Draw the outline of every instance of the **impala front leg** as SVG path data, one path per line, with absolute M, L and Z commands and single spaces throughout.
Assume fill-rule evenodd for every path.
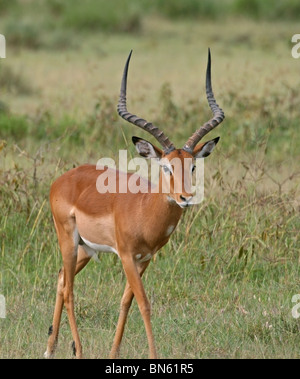
M 122 258 L 123 267 L 127 278 L 128 283 L 137 301 L 139 309 L 143 319 L 146 331 L 149 347 L 149 358 L 153 359 L 157 357 L 153 334 L 151 324 L 151 310 L 149 301 L 146 295 L 138 268 L 136 262 L 132 256 L 126 256 Z M 142 271 L 142 274 L 150 262 L 148 261 Z M 122 321 L 125 325 L 126 318 Z M 129 291 L 127 297 L 129 300 Z M 130 302 L 131 304 L 132 296 Z M 126 314 L 127 315 L 129 307 Z M 124 296 L 126 295 L 125 291 Z M 123 327 L 124 330 L 124 324 Z

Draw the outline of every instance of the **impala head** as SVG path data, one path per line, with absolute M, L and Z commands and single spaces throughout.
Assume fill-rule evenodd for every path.
M 181 149 L 177 149 L 165 134 L 156 126 L 151 123 L 128 112 L 126 104 L 127 73 L 132 51 L 130 53 L 126 62 L 122 79 L 118 110 L 119 115 L 127 121 L 143 129 L 151 134 L 161 144 L 162 149 L 143 139 L 136 137 L 132 138 L 138 152 L 142 157 L 156 159 L 162 167 L 160 178 L 160 187 L 167 196 L 169 201 L 176 202 L 179 206 L 183 208 L 193 204 L 193 195 L 191 191 L 193 172 L 195 168 L 195 158 L 206 158 L 213 150 L 219 140 L 219 137 L 203 143 L 198 143 L 202 138 L 224 120 L 225 116 L 223 111 L 217 104 L 214 98 L 211 83 L 211 57 L 209 49 L 206 77 L 206 94 L 209 105 L 213 113 L 213 117 L 194 132 Z

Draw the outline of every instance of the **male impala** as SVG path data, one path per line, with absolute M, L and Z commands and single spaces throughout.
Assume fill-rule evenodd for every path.
M 123 75 L 118 110 L 119 115 L 127 121 L 149 132 L 162 146 L 162 150 L 142 138 L 133 137 L 133 142 L 141 156 L 158 160 L 162 166 L 157 191 L 151 191 L 151 183 L 147 184 L 149 191 L 145 193 L 120 193 L 100 193 L 96 187 L 97 178 L 103 173 L 116 176 L 118 189 L 120 183 L 126 187 L 132 174 L 127 174 L 104 167 L 99 172 L 94 165 L 84 165 L 67 172 L 56 180 L 51 187 L 50 198 L 52 213 L 63 260 L 63 267 L 59 274 L 53 323 L 49 330 L 49 338 L 45 357 L 49 358 L 53 356 L 57 341 L 63 304 L 66 308 L 74 341 L 74 352 L 77 358 L 82 358 L 82 348 L 75 320 L 73 288 L 75 275 L 83 269 L 94 254 L 100 251 L 115 252 L 121 260 L 126 275 L 127 281 L 122 299 L 119 317 L 110 357 L 114 358 L 118 356 L 126 319 L 134 295 L 144 322 L 150 351 L 149 358 L 156 358 L 157 356 L 150 320 L 150 305 L 144 290 L 141 278 L 151 259 L 158 250 L 167 243 L 179 220 L 185 207 L 193 204 L 193 196 L 191 192 L 192 176 L 195 158 L 209 156 L 220 138 L 196 145 L 200 139 L 222 122 L 225 116 L 215 101 L 211 85 L 211 62 L 209 50 L 206 78 L 206 92 L 209 105 L 213 113 L 213 117 L 196 131 L 188 140 L 182 149 L 177 149 L 164 133 L 151 123 L 127 112 L 126 101 L 127 73 L 132 51 L 127 60 Z M 177 157 L 177 162 L 181 163 L 181 175 L 176 175 L 177 170 L 171 162 Z M 168 193 L 161 191 L 165 180 L 170 181 L 170 189 Z M 182 189 L 179 193 L 175 191 L 176 184 L 180 179 Z M 182 164 L 188 157 L 189 165 Z

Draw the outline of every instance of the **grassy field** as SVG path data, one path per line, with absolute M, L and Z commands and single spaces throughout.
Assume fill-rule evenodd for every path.
M 45 2 L 3 1 L 0 33 L 7 38 L 7 58 L 0 60 L 0 292 L 6 299 L 7 317 L 0 320 L 0 358 L 41 358 L 45 350 L 54 307 L 57 275 L 61 261 L 48 201 L 49 188 L 54 179 L 72 167 L 88 162 L 95 163 L 103 156 L 117 158 L 119 149 L 128 149 L 134 157 L 136 151 L 129 141 L 133 134 L 152 140 L 147 134 L 124 122 L 117 116 L 116 107 L 123 65 L 130 49 L 134 50 L 129 76 L 128 91 L 129 109 L 159 124 L 179 148 L 197 127 L 210 117 L 204 90 L 207 47 L 211 47 L 214 93 L 226 116 L 226 120 L 210 137 L 222 136 L 214 154 L 205 161 L 205 199 L 202 204 L 186 211 L 170 241 L 157 255 L 142 278 L 152 306 L 152 323 L 160 358 L 300 358 L 300 320 L 292 317 L 292 296 L 300 293 L 299 231 L 300 227 L 300 139 L 298 122 L 300 118 L 300 61 L 291 57 L 291 36 L 299 32 L 299 21 L 293 21 L 298 4 L 286 9 L 279 0 L 272 14 L 259 6 L 263 2 L 251 1 L 252 7 L 245 11 L 245 1 L 226 1 L 230 14 L 218 9 L 215 1 L 202 1 L 207 8 L 199 9 L 195 0 L 183 10 L 175 0 L 176 6 L 159 8 L 159 1 L 155 1 L 142 12 L 138 2 L 132 1 L 129 7 L 115 12 L 108 8 L 99 13 L 92 10 L 95 2 L 89 0 L 83 15 L 78 1 L 70 10 L 70 2 L 51 1 Z M 77 320 L 86 358 L 107 358 L 113 340 L 125 279 L 120 262 L 115 256 L 102 254 L 98 261 L 92 261 L 76 278 L 75 288 Z M 121 358 L 148 358 L 148 348 L 142 320 L 135 301 L 129 317 L 121 352 Z M 56 358 L 72 357 L 72 338 L 64 311 Z M 38 18 L 32 10 L 38 5 L 40 9 Z

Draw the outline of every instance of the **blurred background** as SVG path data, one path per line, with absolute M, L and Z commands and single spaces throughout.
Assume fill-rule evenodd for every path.
M 44 352 L 54 303 L 56 274 L 61 262 L 48 202 L 49 188 L 54 179 L 72 167 L 88 162 L 94 164 L 103 156 L 117 158 L 119 149 L 126 149 L 135 156 L 130 136 L 137 135 L 155 142 L 148 134 L 119 118 L 116 109 L 123 68 L 130 49 L 134 51 L 128 76 L 128 110 L 158 124 L 177 146 L 181 147 L 190 135 L 211 116 L 205 95 L 205 75 L 208 46 L 212 52 L 212 83 L 217 102 L 225 111 L 226 119 L 208 138 L 221 137 L 220 143 L 205 164 L 205 201 L 185 216 L 168 245 L 162 249 L 145 278 L 153 307 L 154 324 L 161 356 L 165 358 L 234 357 L 299 357 L 299 323 L 290 316 L 292 294 L 299 293 L 299 230 L 300 138 L 299 130 L 300 108 L 300 60 L 292 57 L 292 36 L 300 32 L 300 2 L 296 0 L 63 0 L 0 0 L 0 33 L 6 37 L 6 59 L 0 59 L 0 290 L 7 300 L 7 319 L 0 323 L 0 357 L 37 357 Z M 78 278 L 77 313 L 89 357 L 107 356 L 113 336 L 124 279 L 121 267 L 114 257 L 104 256 L 100 265 L 93 262 Z M 136 307 L 123 352 L 124 357 L 147 357 L 147 350 L 140 336 L 145 334 Z M 64 318 L 62 338 L 69 339 L 67 322 Z M 62 342 L 60 357 L 68 355 Z M 100 331 L 100 340 L 95 337 L 95 329 Z
M 123 65 L 130 49 L 135 50 L 129 78 L 129 98 L 134 109 L 152 119 L 165 122 L 167 130 L 172 124 L 172 132 L 180 143 L 201 122 L 209 116 L 204 93 L 205 70 L 208 46 L 212 49 L 214 90 L 218 100 L 225 109 L 228 120 L 226 128 L 226 136 L 237 135 L 243 147 L 253 143 L 253 136 L 268 130 L 273 132 L 267 136 L 272 140 L 278 133 L 282 136 L 291 137 L 295 113 L 300 108 L 297 93 L 299 61 L 291 58 L 291 37 L 296 33 L 300 15 L 300 2 L 293 0 L 260 0 L 186 0 L 138 0 L 103 0 L 67 1 L 1 0 L 0 32 L 6 37 L 7 49 L 7 58 L 1 60 L 0 71 L 1 101 L 1 135 L 6 138 L 12 136 L 18 140 L 30 135 L 36 139 L 60 137 L 67 128 L 73 138 L 85 143 L 87 136 L 82 135 L 80 125 L 83 121 L 86 126 L 84 133 L 97 138 L 100 143 L 111 137 L 111 128 L 116 119 L 115 106 L 117 99 Z M 291 139 L 283 138 L 279 143 L 294 149 Z M 119 138 L 124 138 L 119 127 L 113 130 Z M 281 127 L 275 127 L 280 119 Z

